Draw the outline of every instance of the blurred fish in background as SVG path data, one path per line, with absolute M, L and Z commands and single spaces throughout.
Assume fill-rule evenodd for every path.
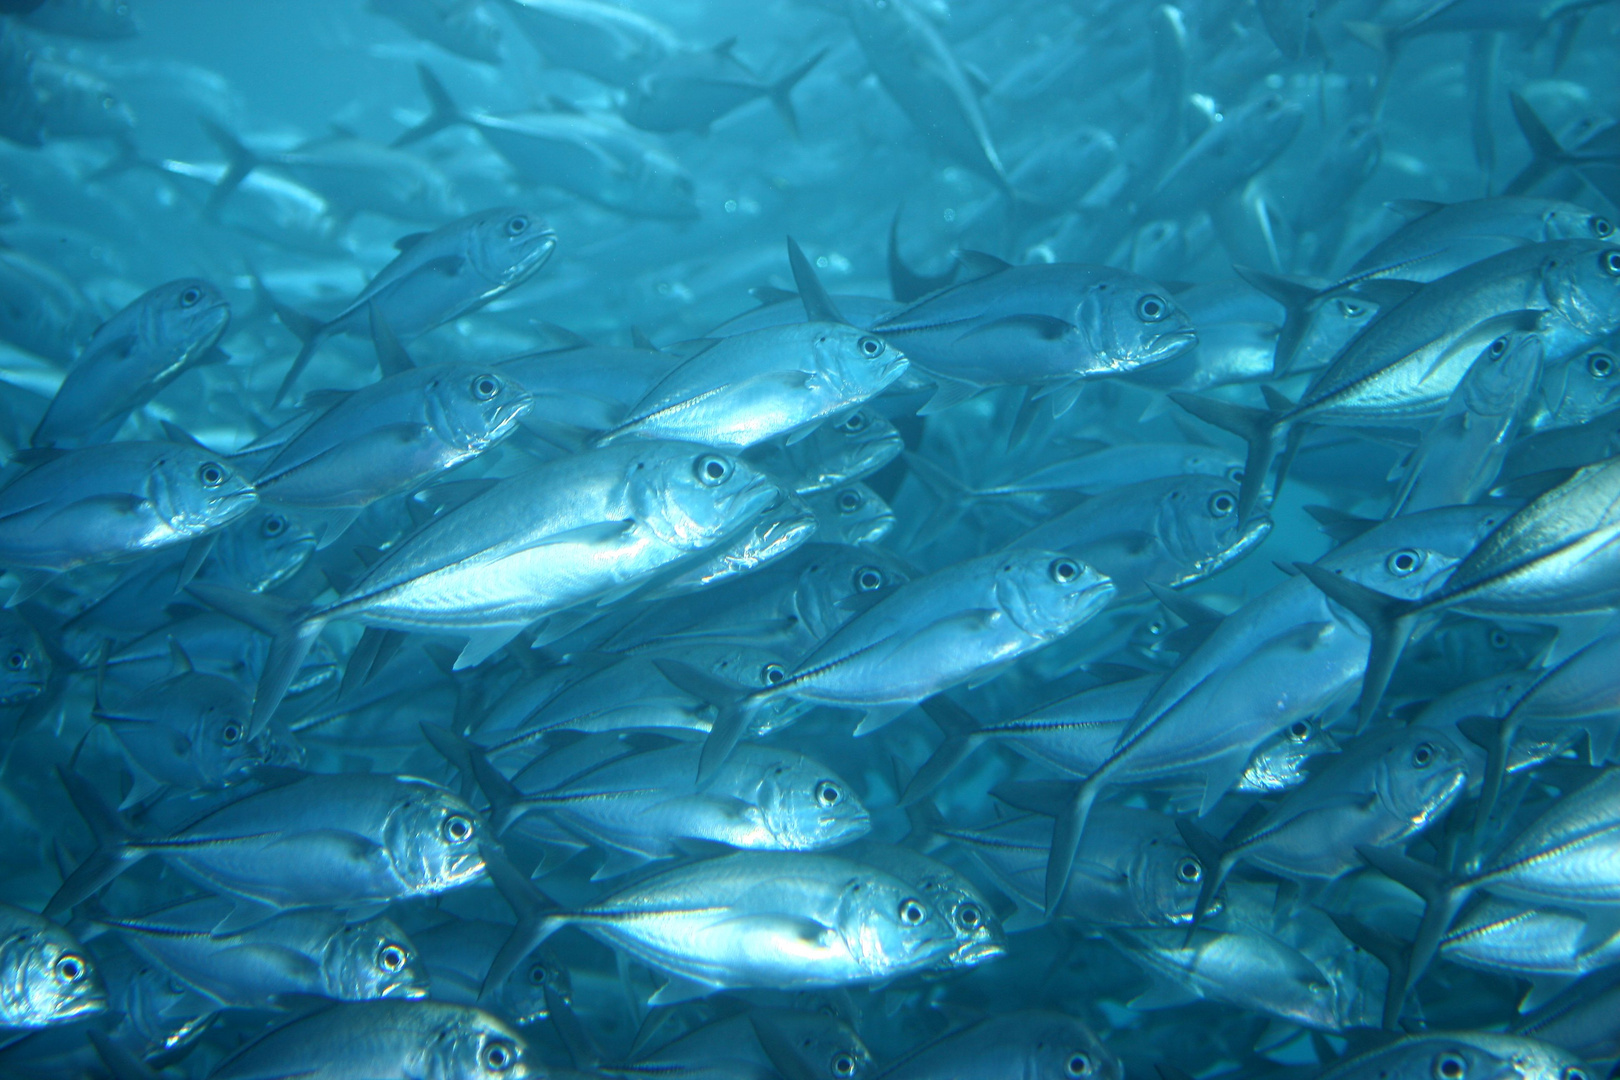
M 1620 1063 L 1620 5 L 1602 0 L 475 0 L 0 0 L 0 1076 L 8 1080 L 495 1080 L 576 1075 L 638 1080 L 1602 1080 Z

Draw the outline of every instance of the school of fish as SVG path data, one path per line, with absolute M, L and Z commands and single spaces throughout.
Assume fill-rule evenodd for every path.
M 0 0 L 0 1080 L 1613 1080 L 1620 1065 L 1620 3 L 1569 0 Z

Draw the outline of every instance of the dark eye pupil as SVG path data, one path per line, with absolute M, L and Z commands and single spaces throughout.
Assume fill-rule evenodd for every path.
M 1304 739 L 1308 733 L 1309 729 L 1303 722 L 1297 722 L 1290 728 L 1290 732 L 1295 739 Z
M 724 466 L 718 462 L 711 461 L 706 467 L 706 474 L 712 479 L 718 480 L 724 476 Z

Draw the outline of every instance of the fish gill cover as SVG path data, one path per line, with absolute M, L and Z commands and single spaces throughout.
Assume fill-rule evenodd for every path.
M 1620 4 L 1585 0 L 0 0 L 0 1076 L 7 1080 L 495 1080 L 572 1075 L 641 1080 L 1600 1080 L 1620 1061 L 1620 595 Z

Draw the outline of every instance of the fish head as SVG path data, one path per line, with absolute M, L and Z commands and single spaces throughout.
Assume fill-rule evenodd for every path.
M 252 698 L 242 687 L 231 679 L 202 672 L 185 672 L 164 684 L 163 696 L 169 709 L 178 711 L 188 736 L 189 756 L 205 787 L 214 788 L 227 786 L 245 779 L 255 769 L 271 761 L 273 741 L 266 732 L 251 733 Z
M 875 871 L 852 876 L 845 886 L 837 917 L 838 932 L 857 961 L 868 972 L 885 974 L 948 962 L 956 947 L 956 936 L 947 916 L 918 889 L 887 874 Z
M 468 255 L 475 269 L 486 280 L 498 286 L 509 287 L 524 280 L 539 270 L 555 251 L 557 234 L 529 212 L 520 208 L 500 207 L 476 215 L 472 222 L 468 246 Z
M 617 170 L 602 193 L 602 202 L 633 214 L 676 222 L 694 222 L 701 217 L 696 195 L 696 183 L 691 174 L 673 158 L 661 151 L 646 149 L 624 169 Z
M 230 305 L 225 297 L 215 286 L 201 279 L 183 278 L 158 286 L 140 298 L 139 335 L 146 346 L 158 352 L 191 356 L 199 353 L 217 341 L 227 328 L 231 317 Z
M 1168 290 L 1139 275 L 1117 272 L 1091 284 L 1079 302 L 1074 321 L 1091 356 L 1088 362 L 1092 373 L 1124 373 L 1173 359 L 1197 345 L 1197 336 L 1189 316 L 1170 299 Z
M 1163 926 L 1186 925 L 1192 921 L 1205 874 L 1209 871 L 1200 859 L 1176 837 L 1155 832 L 1141 836 L 1131 866 L 1128 879 L 1135 907 L 1150 924 Z M 1212 902 L 1213 910 L 1221 909 L 1222 901 L 1218 893 Z
M 903 449 L 903 441 L 892 423 L 869 409 L 861 408 L 850 413 L 837 422 L 825 425 L 815 434 L 817 470 L 827 483 L 866 476 L 878 470 L 898 456 Z
M 51 663 L 43 642 L 29 624 L 13 612 L 7 611 L 0 618 L 0 706 L 14 705 L 35 699 L 40 695 L 51 673 Z
M 222 456 L 210 454 L 202 448 L 175 444 L 153 459 L 152 474 L 149 478 L 149 494 L 158 514 L 181 536 L 195 536 L 225 525 L 248 513 L 257 503 L 257 493 L 245 477 L 225 462 Z
M 1577 426 L 1613 408 L 1620 397 L 1620 358 L 1614 350 L 1600 347 L 1577 355 L 1544 371 L 1539 385 L 1542 415 L 1537 418 L 1536 426 L 1540 430 Z
M 522 1080 L 545 1073 L 538 1066 L 531 1067 L 527 1045 L 521 1037 L 504 1022 L 480 1009 L 457 1009 L 441 1023 L 436 1033 L 424 1032 L 424 1044 L 429 1047 L 423 1075 L 453 1080 Z
M 870 1050 L 854 1029 L 829 1003 L 812 1009 L 807 1002 L 803 1008 L 756 1008 L 750 1015 L 752 1026 L 773 1062 L 786 1060 L 792 1066 L 781 1070 L 784 1075 L 799 1077 L 803 1080 L 864 1080 L 876 1074 Z
M 848 783 L 821 764 L 801 755 L 793 755 L 769 764 L 759 783 L 759 803 L 765 827 L 783 850 L 808 851 L 830 847 L 857 839 L 870 831 L 871 823 L 868 811 Z
M 1384 807 L 1398 819 L 1410 822 L 1412 832 L 1425 827 L 1449 806 L 1465 787 L 1468 780 L 1467 760 L 1463 750 L 1439 729 L 1418 727 L 1404 729 L 1390 737 L 1380 756 L 1376 772 L 1375 788 Z
M 1029 1055 L 1019 1074 L 1029 1080 L 1123 1080 L 1124 1070 L 1118 1057 L 1105 1048 L 1095 1033 L 1078 1020 L 1060 1013 L 1044 1012 L 1009 1015 L 988 1022 L 991 1029 L 1002 1029 L 1008 1037 L 1002 1045 L 1020 1047 L 1016 1053 L 1020 1056 Z
M 1404 1080 L 1529 1080 L 1515 1068 L 1511 1049 L 1495 1045 L 1480 1045 L 1477 1036 L 1447 1035 L 1412 1037 L 1393 1045 L 1383 1052 L 1374 1052 L 1380 1059 L 1380 1074 Z
M 1156 516 L 1155 532 L 1165 548 L 1186 571 L 1185 576 L 1170 583 L 1176 588 L 1204 579 L 1253 549 L 1270 533 L 1271 521 L 1262 515 L 1252 515 L 1246 522 L 1237 515 L 1239 483 L 1235 485 L 1226 476 L 1189 476 L 1172 479 L 1166 483 Z
M 1307 779 L 1306 766 L 1316 755 L 1339 752 L 1340 746 L 1329 732 L 1314 720 L 1296 719 L 1286 728 L 1268 740 L 1252 757 L 1237 786 L 1238 791 L 1278 793 L 1296 787 Z
M 809 633 L 819 640 L 847 621 L 858 608 L 855 598 L 899 586 L 912 578 L 896 560 L 874 551 L 845 546 L 824 545 L 817 548 L 817 556 L 805 566 L 795 591 L 793 605 L 798 617 Z
M 376 917 L 362 922 L 345 924 L 337 929 L 323 951 L 321 965 L 325 993 L 339 1000 L 366 1000 L 386 998 L 422 999 L 428 996 L 428 974 L 417 950 L 405 933 L 388 918 Z
M 699 551 L 751 520 L 785 496 L 784 492 L 754 467 L 734 455 L 689 444 L 651 444 L 631 460 L 626 479 L 628 498 L 636 521 L 653 532 L 662 541 L 683 551 Z
M 1508 517 L 1508 512 L 1498 505 L 1442 508 L 1394 518 L 1376 526 L 1326 555 L 1320 564 L 1380 593 L 1404 599 L 1418 599 L 1441 586 L 1454 568 Z
M 289 578 L 301 568 L 314 552 L 318 537 L 313 528 L 287 512 L 261 506 L 221 532 L 213 552 L 215 562 L 234 583 L 253 592 L 261 592 Z
M 1543 283 L 1554 309 L 1581 333 L 1594 337 L 1605 336 L 1620 328 L 1620 246 L 1597 242 L 1570 242 L 1557 245 L 1556 251 L 1548 256 L 1542 267 Z
M 1008 948 L 1005 930 L 985 897 L 963 876 L 944 864 L 936 863 L 927 873 L 916 875 L 911 884 L 919 887 L 924 898 L 931 903 L 950 930 L 953 940 L 953 948 L 934 966 L 953 969 L 972 967 L 1005 954 Z
M 875 543 L 891 532 L 897 520 L 890 506 L 867 485 L 854 480 L 828 492 L 816 495 L 811 501 L 819 523 L 818 534 L 823 540 L 854 545 Z
M 527 1026 L 541 1021 L 549 1017 L 549 1007 L 546 1000 L 547 988 L 567 1002 L 571 999 L 571 985 L 567 968 L 545 950 L 536 950 L 497 987 L 491 991 L 489 1001 L 492 1007 L 521 1026 Z
M 1028 549 L 1015 549 L 1004 554 L 996 565 L 993 589 L 998 606 L 1024 633 L 1041 640 L 1050 640 L 1063 636 L 1092 618 L 1106 606 L 1116 591 L 1111 579 L 1088 565 L 1063 553 Z
M 893 344 L 876 335 L 851 326 L 821 322 L 810 336 L 810 351 L 815 371 L 847 399 L 863 400 L 876 394 L 898 379 L 909 368 L 909 358 Z
M 1543 216 L 1544 240 L 1565 239 L 1590 239 L 1613 243 L 1616 238 L 1615 225 L 1607 215 L 1593 213 L 1582 207 L 1571 203 L 1553 202 Z
M 428 399 L 428 415 L 435 432 L 449 444 L 478 454 L 516 430 L 518 421 L 533 405 L 533 396 L 511 377 L 471 365 L 448 365 L 443 374 L 432 379 L 424 388 Z
M 486 870 L 478 842 L 488 830 L 473 809 L 454 794 L 427 783 L 413 780 L 404 783 L 402 797 L 394 806 L 384 827 L 384 846 L 396 874 L 410 895 L 434 895 L 480 879 Z
M 23 927 L 0 942 L 0 1012 L 11 1026 L 26 1028 L 43 1027 L 106 1011 L 108 994 L 88 952 L 62 928 L 40 920 L 40 924 Z

